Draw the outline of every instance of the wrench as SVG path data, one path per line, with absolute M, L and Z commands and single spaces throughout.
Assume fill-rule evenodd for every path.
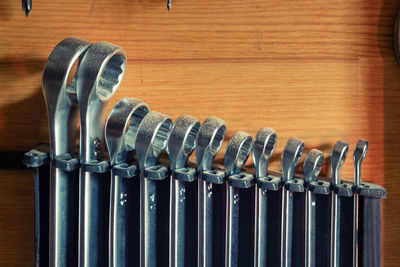
M 223 226 L 218 225 L 213 215 L 216 209 L 216 201 L 215 190 L 223 186 L 225 176 L 225 172 L 216 170 L 212 170 L 212 164 L 215 157 L 222 145 L 226 132 L 226 123 L 221 119 L 211 116 L 204 121 L 200 129 L 196 140 L 195 149 L 197 163 L 198 181 L 198 266 L 205 266 L 209 267 L 215 265 L 221 265 L 223 261 L 218 255 L 224 246 L 213 247 L 214 241 L 218 241 L 217 237 L 213 236 L 213 230 L 222 230 Z
M 282 212 L 281 216 L 282 220 L 281 227 L 281 266 L 287 267 L 291 266 L 292 254 L 292 233 L 293 211 L 293 193 L 286 187 L 286 183 L 294 179 L 293 175 L 296 167 L 300 161 L 304 148 L 304 141 L 297 138 L 294 137 L 290 138 L 285 147 L 281 158 L 282 170 L 282 180 L 285 184 L 285 186 L 282 190 Z
M 310 183 L 316 181 L 319 174 L 324 163 L 324 157 L 322 152 L 316 149 L 312 149 L 307 155 L 305 160 L 303 164 L 303 169 L 304 179 L 307 185 L 305 192 L 305 249 L 304 251 L 305 255 L 305 266 L 312 267 L 316 266 L 315 252 L 316 228 L 317 221 L 316 220 L 316 198 L 315 194 L 311 191 L 309 187 Z
M 186 193 L 188 192 L 187 184 L 194 181 L 196 177 L 194 169 L 189 168 L 185 168 L 186 164 L 188 158 L 194 150 L 196 138 L 200 128 L 200 122 L 195 118 L 188 115 L 181 115 L 174 123 L 169 136 L 166 150 L 169 156 L 171 174 L 170 181 L 170 204 L 169 227 L 169 266 L 185 266 L 185 263 L 189 261 L 185 244 L 194 244 L 193 240 L 186 240 L 185 233 L 186 226 L 185 221 L 187 214 L 190 195 Z
M 136 229 L 130 229 L 134 224 L 131 212 L 136 200 L 131 188 L 135 185 L 132 180 L 136 177 L 137 170 L 137 166 L 132 164 L 134 147 L 138 128 L 144 117 L 149 111 L 147 104 L 140 100 L 133 98 L 125 98 L 118 102 L 112 110 L 107 120 L 105 130 L 105 138 L 109 153 L 110 159 L 110 164 L 112 168 L 111 173 L 110 200 L 109 245 L 109 266 L 129 266 L 134 264 L 131 248 L 135 238 L 140 236 L 131 236 L 127 233 L 136 232 Z
M 109 176 L 108 172 L 109 164 L 105 159 L 103 146 L 104 142 L 105 106 L 117 89 L 122 79 L 126 64 L 126 55 L 122 48 L 106 42 L 98 42 L 90 47 L 83 58 L 77 73 L 77 79 L 76 83 L 78 100 L 80 109 L 80 159 L 81 163 L 79 197 L 79 266 L 105 266 L 108 262 L 108 234 Z
M 159 156 L 166 146 L 169 133 L 172 126 L 172 122 L 170 118 L 163 114 L 153 111 L 147 114 L 138 128 L 135 146 L 140 170 L 140 266 L 147 267 L 163 264 L 157 255 L 162 252 L 157 249 L 157 245 L 160 245 L 161 241 L 155 242 L 160 238 L 157 234 L 157 229 L 163 226 L 157 224 L 157 217 L 162 211 L 159 207 L 160 201 L 168 201 L 165 199 L 159 199 L 157 189 L 157 184 L 160 180 L 164 180 L 168 175 L 168 168 L 157 165 Z
M 225 266 L 238 266 L 239 250 L 239 219 L 240 197 L 240 189 L 247 189 L 251 187 L 253 183 L 253 175 L 242 173 L 241 170 L 250 155 L 252 147 L 252 141 L 251 136 L 247 133 L 239 131 L 232 136 L 227 146 L 224 158 L 226 169 L 226 174 L 228 181 L 228 185 L 226 189 L 226 220 L 225 253 Z
M 69 266 L 77 264 L 77 253 L 76 249 L 78 237 L 76 233 L 78 228 L 77 220 L 78 216 L 78 202 L 76 197 L 78 190 L 78 173 L 75 171 L 78 167 L 78 161 L 72 157 L 75 153 L 75 136 L 78 114 L 78 106 L 76 92 L 76 75 L 67 87 L 67 80 L 70 72 L 75 62 L 78 61 L 78 71 L 81 65 L 82 59 L 91 43 L 85 40 L 77 38 L 67 38 L 59 43 L 51 53 L 45 66 L 42 81 L 42 89 L 46 102 L 49 120 L 50 150 L 51 167 L 50 170 L 50 191 L 49 206 L 50 210 L 49 231 L 49 266 Z

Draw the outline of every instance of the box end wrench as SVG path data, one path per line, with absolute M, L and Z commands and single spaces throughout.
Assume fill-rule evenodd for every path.
M 98 42 L 89 48 L 83 58 L 77 73 L 76 87 L 80 112 L 80 156 L 81 162 L 79 196 L 79 266 L 99 266 L 108 262 L 108 234 L 109 180 L 107 173 L 109 169 L 109 163 L 104 160 L 104 144 L 105 107 L 117 89 L 122 79 L 126 64 L 126 54 L 122 48 L 106 42 Z
M 271 128 L 265 127 L 259 130 L 254 140 L 252 154 L 254 161 L 256 183 L 255 186 L 254 210 L 255 216 L 254 239 L 254 266 L 267 266 L 268 263 L 267 258 L 267 242 L 268 238 L 267 231 L 267 223 L 268 215 L 267 211 L 269 202 L 268 199 L 267 189 L 262 186 L 264 180 L 268 180 L 268 163 L 275 149 L 277 141 L 277 136 L 275 130 Z
M 212 169 L 212 164 L 216 155 L 220 149 L 224 140 L 226 133 L 226 122 L 214 116 L 210 116 L 202 123 L 196 140 L 195 149 L 197 165 L 198 179 L 198 246 L 197 258 L 198 266 L 206 266 L 221 265 L 223 261 L 223 244 L 219 241 L 217 248 L 214 244 L 214 240 L 218 238 L 212 235 L 214 230 L 218 229 L 222 231 L 223 227 L 221 224 L 215 227 L 216 221 L 213 215 L 215 208 L 215 194 L 214 190 L 216 185 L 223 186 L 225 175 L 225 171 L 215 170 Z
M 187 206 L 191 196 L 187 195 L 188 191 L 187 184 L 194 181 L 196 177 L 196 169 L 186 168 L 187 159 L 192 153 L 195 147 L 195 143 L 200 126 L 199 121 L 194 117 L 187 115 L 181 115 L 174 123 L 170 132 L 166 149 L 169 157 L 171 174 L 170 181 L 170 204 L 169 227 L 169 266 L 184 266 L 189 261 L 187 248 L 191 247 L 186 244 L 193 244 L 195 240 L 186 240 L 185 232 L 189 226 L 185 221 L 187 214 Z
M 133 184 L 131 179 L 135 179 L 137 172 L 137 166 L 132 164 L 133 158 L 132 152 L 134 151 L 137 131 L 140 124 L 145 116 L 149 111 L 147 104 L 140 100 L 133 98 L 124 98 L 117 103 L 113 108 L 107 120 L 105 128 L 105 139 L 109 153 L 111 169 L 110 202 L 109 225 L 109 266 L 128 266 L 134 264 L 134 252 L 129 250 L 133 247 L 134 242 L 133 238 L 139 238 L 139 235 L 132 237 L 129 233 L 134 233 L 139 232 L 139 229 L 128 229 L 134 227 L 134 222 L 129 218 L 133 218 L 131 206 L 135 204 L 137 196 L 133 196 L 131 188 Z
M 305 266 L 313 267 L 316 266 L 315 252 L 316 228 L 317 221 L 316 220 L 316 197 L 314 193 L 310 190 L 309 185 L 311 183 L 317 181 L 318 176 L 324 163 L 324 157 L 322 152 L 316 149 L 312 149 L 307 155 L 305 160 L 303 164 L 303 169 L 304 179 L 307 186 L 305 190 L 305 237 L 304 252 Z
M 49 120 L 50 152 L 51 165 L 50 172 L 50 187 L 49 208 L 50 212 L 49 225 L 49 266 L 65 266 L 77 264 L 77 251 L 75 248 L 78 243 L 78 222 L 78 202 L 77 198 L 78 190 L 78 160 L 73 157 L 75 153 L 75 137 L 78 114 L 78 106 L 76 92 L 76 78 L 83 58 L 91 43 L 85 40 L 77 38 L 67 38 L 59 43 L 54 49 L 50 55 L 44 69 L 42 81 L 42 89 L 46 104 Z M 78 68 L 71 82 L 67 85 L 68 77 L 73 66 L 76 61 L 78 61 Z
M 285 184 L 282 190 L 281 232 L 281 266 L 291 266 L 292 256 L 292 239 L 293 205 L 293 193 L 288 188 L 289 182 L 294 179 L 294 172 L 296 167 L 300 161 L 304 148 L 304 141 L 297 138 L 293 137 L 288 140 L 286 145 L 282 154 L 281 160 L 282 168 L 282 180 Z
M 227 182 L 228 184 L 226 190 L 226 218 L 225 251 L 225 266 L 239 266 L 239 223 L 240 193 L 241 188 L 247 189 L 251 187 L 254 181 L 254 177 L 253 175 L 241 172 L 241 170 L 248 158 L 252 149 L 252 137 L 247 133 L 240 131 L 233 135 L 228 144 L 225 153 L 224 159 L 226 170 Z
M 151 110 L 144 118 L 138 129 L 135 146 L 140 170 L 140 266 L 156 266 L 161 263 L 160 255 L 161 251 L 157 250 L 160 245 L 160 236 L 157 235 L 157 228 L 162 227 L 156 223 L 160 213 L 162 212 L 159 207 L 160 199 L 158 200 L 157 183 L 169 176 L 167 168 L 157 164 L 159 156 L 166 146 L 169 133 L 172 126 L 172 122 L 170 118 L 165 115 Z M 167 201 L 165 198 L 161 201 Z M 168 246 L 168 243 L 163 245 Z

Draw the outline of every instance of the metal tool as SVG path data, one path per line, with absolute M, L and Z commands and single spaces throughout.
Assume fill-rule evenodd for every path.
M 305 239 L 304 250 L 305 266 L 313 267 L 316 266 L 315 250 L 316 242 L 316 223 L 317 225 L 316 216 L 316 196 L 310 189 L 310 183 L 316 181 L 324 162 L 324 157 L 322 152 L 316 149 L 312 149 L 307 155 L 305 160 L 303 166 L 304 179 L 307 185 L 305 192 Z
M 222 145 L 226 132 L 226 125 L 224 121 L 218 118 L 211 116 L 204 121 L 200 129 L 196 140 L 195 149 L 197 164 L 197 170 L 199 174 L 198 181 L 198 251 L 197 255 L 198 259 L 197 266 L 221 266 L 224 260 L 223 255 L 224 243 L 220 236 L 224 226 L 224 221 L 213 216 L 218 213 L 221 218 L 221 212 L 218 212 L 223 203 L 220 194 L 223 190 L 225 175 L 224 171 L 212 169 L 212 165 L 215 157 Z
M 73 157 L 75 153 L 75 147 L 76 129 L 78 114 L 78 107 L 76 91 L 76 74 L 68 86 L 67 83 L 70 72 L 75 62 L 78 61 L 78 69 L 87 50 L 90 47 L 91 43 L 85 40 L 77 38 L 68 38 L 59 43 L 54 49 L 50 55 L 45 67 L 42 80 L 42 89 L 46 102 L 49 120 L 50 152 L 51 165 L 50 172 L 50 190 L 49 207 L 50 211 L 49 230 L 49 266 L 68 266 L 77 264 L 77 252 L 76 248 L 78 239 L 77 233 L 78 229 L 78 203 L 77 199 L 78 189 L 78 160 Z
M 287 143 L 284 149 L 281 160 L 282 166 L 282 180 L 285 184 L 285 186 L 282 190 L 282 194 L 281 235 L 281 266 L 291 266 L 292 256 L 292 233 L 293 211 L 293 193 L 287 188 L 286 183 L 295 178 L 293 175 L 296 167 L 300 161 L 304 148 L 304 142 L 300 139 L 293 137 L 292 136 Z
M 146 115 L 139 127 L 136 139 L 136 152 L 139 164 L 140 174 L 140 262 L 140 266 L 157 266 L 163 262 L 157 254 L 162 252 L 156 248 L 165 249 L 169 245 L 161 242 L 160 236 L 157 236 L 157 228 L 163 227 L 157 223 L 162 210 L 159 206 L 160 201 L 168 202 L 167 199 L 163 199 L 158 196 L 160 192 L 157 191 L 157 183 L 162 180 L 168 177 L 168 169 L 160 165 L 157 165 L 159 156 L 166 146 L 169 133 L 172 126 L 172 122 L 170 118 L 163 114 L 153 111 Z
M 126 55 L 122 48 L 106 42 L 98 42 L 89 48 L 82 60 L 77 72 L 76 86 L 80 111 L 80 153 L 81 163 L 79 197 L 80 201 L 79 214 L 79 266 L 101 266 L 108 264 L 108 235 L 109 177 L 109 164 L 104 155 L 104 140 L 105 106 L 117 89 L 122 79 L 126 64 Z
M 196 177 L 195 169 L 185 167 L 188 158 L 192 153 L 195 147 L 196 138 L 200 128 L 200 122 L 195 118 L 188 115 L 181 115 L 174 123 L 170 133 L 166 150 L 169 156 L 171 176 L 170 179 L 170 205 L 169 228 L 169 266 L 184 266 L 196 264 L 188 264 L 192 259 L 187 255 L 190 248 L 194 244 L 196 240 L 190 240 L 186 237 L 187 229 L 190 225 L 186 225 L 187 216 L 189 215 L 188 205 L 196 200 L 193 196 L 189 194 L 187 184 L 193 182 Z M 197 228 L 191 227 L 191 232 Z
M 135 148 L 136 136 L 139 126 L 145 116 L 149 111 L 147 104 L 140 100 L 133 98 L 124 98 L 115 105 L 110 114 L 107 120 L 105 130 L 105 138 L 109 153 L 111 170 L 109 230 L 109 266 L 126 266 L 137 265 L 135 254 L 139 255 L 138 251 L 134 251 L 134 241 L 139 239 L 139 224 L 134 224 L 137 219 L 133 206 L 139 202 L 139 196 L 135 194 L 133 187 L 139 184 L 137 174 L 137 166 L 133 164 L 134 157 L 133 153 Z
M 341 221 L 340 214 L 341 214 L 340 209 L 340 197 L 337 190 L 331 193 L 331 245 L 330 266 L 335 267 L 339 266 L 340 254 L 340 219 Z M 332 178 L 331 183 L 333 187 L 337 187 L 341 183 L 341 179 L 340 174 L 341 168 L 347 156 L 348 150 L 348 144 L 342 141 L 338 141 L 335 145 L 331 154 L 331 172 Z
M 252 141 L 251 136 L 247 133 L 240 131 L 232 136 L 227 146 L 224 158 L 228 183 L 226 191 L 226 219 L 225 250 L 225 266 L 239 266 L 239 232 L 240 230 L 239 223 L 240 193 L 241 189 L 247 189 L 252 186 L 254 179 L 253 175 L 241 172 L 241 170 L 248 158 L 251 152 L 252 146 Z
M 26 17 L 28 16 L 32 8 L 32 0 L 22 0 L 22 9 Z

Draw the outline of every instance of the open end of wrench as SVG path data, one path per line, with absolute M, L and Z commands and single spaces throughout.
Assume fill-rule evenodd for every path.
M 354 166 L 355 170 L 354 185 L 357 186 L 361 184 L 361 166 L 362 162 L 366 155 L 368 148 L 368 141 L 366 140 L 360 139 L 358 142 L 353 154 Z
M 236 174 L 238 174 L 250 155 L 252 147 L 252 140 L 251 136 L 247 133 L 240 131 L 233 135 L 229 142 L 225 153 L 224 160 L 226 168 L 226 175 L 229 176 Z
M 277 136 L 275 130 L 271 128 L 265 127 L 260 129 L 256 136 L 254 140 L 253 147 L 253 154 L 254 164 L 256 172 L 256 177 L 263 177 L 267 176 L 267 166 L 270 158 L 274 152 L 277 140 Z
M 338 141 L 335 145 L 331 154 L 331 166 L 332 184 L 340 184 L 341 180 L 340 174 L 341 168 L 347 156 L 349 147 L 348 143 L 347 143 L 343 141 Z
M 288 140 L 288 141 L 286 145 L 282 154 L 281 162 L 282 166 L 282 179 L 285 181 L 291 180 L 293 179 L 293 175 L 296 167 L 300 161 L 302 154 L 304 150 L 304 141 L 298 138 L 294 137 L 293 137 Z
M 303 168 L 304 178 L 305 182 L 309 183 L 313 181 L 316 181 L 319 174 L 324 163 L 324 157 L 322 152 L 316 149 L 312 149 L 307 155 L 305 160 L 303 164 Z
M 126 59 L 124 54 L 117 52 L 116 54 L 112 55 L 110 59 L 103 65 L 103 69 L 97 80 L 97 88 L 96 92 L 99 98 L 103 102 L 107 102 L 112 96 L 115 92 L 119 86 L 122 80 L 126 65 Z

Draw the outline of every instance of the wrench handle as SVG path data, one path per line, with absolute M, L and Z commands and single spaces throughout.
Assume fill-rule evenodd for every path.
M 281 216 L 282 220 L 281 229 L 281 267 L 291 267 L 291 261 L 292 239 L 292 233 L 293 211 L 293 194 L 285 188 L 283 188 L 282 193 L 282 212 Z
M 213 187 L 212 183 L 202 180 L 200 177 L 198 180 L 198 199 L 199 197 L 198 206 L 198 266 L 212 267 L 212 247 L 213 215 Z
M 229 185 L 227 187 L 227 210 L 226 233 L 226 237 L 225 266 L 233 267 L 238 266 L 238 244 L 239 238 L 238 234 L 239 228 L 239 200 L 240 202 L 239 193 L 240 189 Z
M 255 198 L 255 232 L 254 241 L 255 239 L 254 248 L 254 266 L 267 266 L 267 254 L 266 256 L 267 248 L 267 207 L 268 201 L 267 190 L 260 187 L 256 183 Z

